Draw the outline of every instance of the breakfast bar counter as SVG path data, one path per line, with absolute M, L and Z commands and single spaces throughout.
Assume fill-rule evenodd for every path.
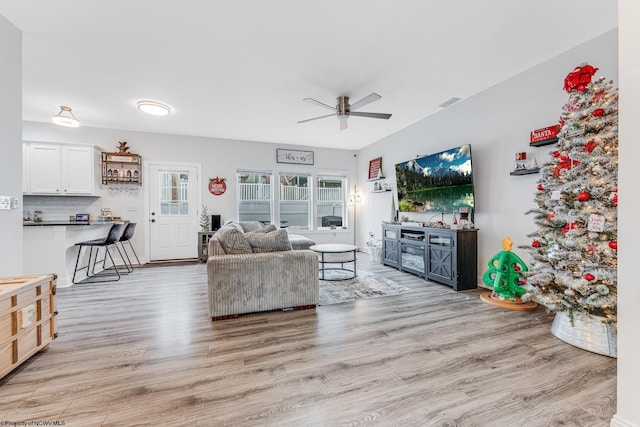
M 57 286 L 62 287 L 71 286 L 78 248 L 74 244 L 84 241 L 106 237 L 113 222 L 88 222 L 46 221 L 35 223 L 25 222 L 23 230 L 23 271 L 25 275 L 40 275 L 53 273 L 57 275 Z M 79 261 L 86 263 L 86 259 Z

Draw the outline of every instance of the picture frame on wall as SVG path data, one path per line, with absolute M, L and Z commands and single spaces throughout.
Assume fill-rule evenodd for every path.
M 276 159 L 277 163 L 299 164 L 304 165 L 314 165 L 314 152 L 312 151 L 301 150 L 283 149 L 276 149 Z
M 382 173 L 382 157 L 377 157 L 379 158 L 374 159 L 369 162 L 369 167 L 368 180 L 375 180 L 384 178 L 383 174 Z

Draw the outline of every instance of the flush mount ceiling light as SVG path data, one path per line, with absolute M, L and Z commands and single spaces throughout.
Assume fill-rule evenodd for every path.
M 138 109 L 146 113 L 151 115 L 162 116 L 169 115 L 171 112 L 171 108 L 164 104 L 154 101 L 142 100 L 144 101 L 138 101 L 137 104 Z
M 61 126 L 70 127 L 79 127 L 79 122 L 72 112 L 71 108 L 67 106 L 60 106 L 60 112 L 56 115 L 52 116 L 52 121 L 56 124 Z

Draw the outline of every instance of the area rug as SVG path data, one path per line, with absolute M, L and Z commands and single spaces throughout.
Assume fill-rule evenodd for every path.
M 405 293 L 413 292 L 413 290 L 365 270 L 358 269 L 358 275 L 354 278 L 345 280 L 320 280 L 319 285 L 319 305 L 326 305 L 363 299 L 394 295 Z M 330 279 L 333 272 L 327 270 L 325 278 Z

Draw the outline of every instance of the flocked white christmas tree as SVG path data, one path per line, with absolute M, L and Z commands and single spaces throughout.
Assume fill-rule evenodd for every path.
M 534 299 L 554 312 L 566 312 L 572 320 L 577 312 L 601 316 L 609 323 L 616 324 L 617 292 L 617 247 L 618 91 L 604 77 L 594 78 L 597 69 L 585 64 L 575 69 L 565 80 L 565 89 L 570 96 L 561 114 L 559 140 L 551 154 L 550 161 L 542 166 L 535 199 L 537 207 L 526 213 L 534 214 L 538 230 L 530 234 L 532 241 L 528 249 L 531 257 L 526 289 Z

